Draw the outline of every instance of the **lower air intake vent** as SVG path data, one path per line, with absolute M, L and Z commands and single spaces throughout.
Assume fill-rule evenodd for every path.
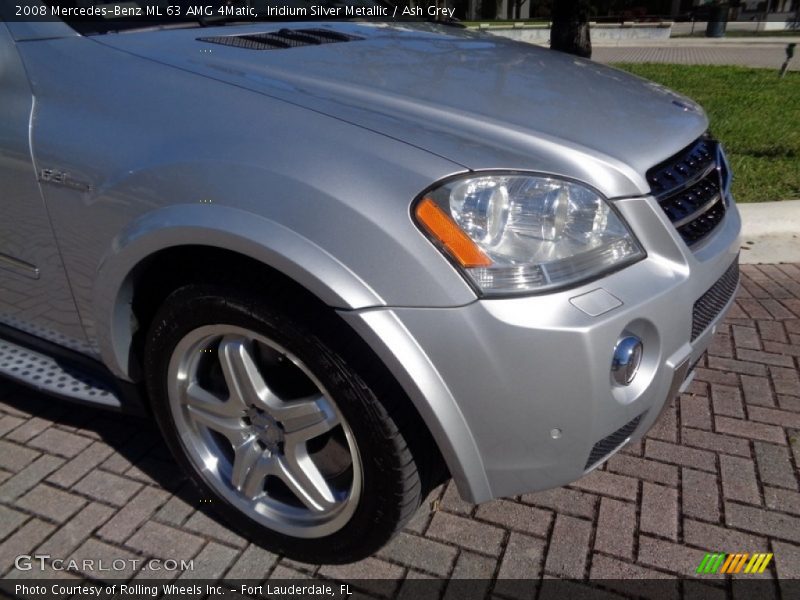
M 737 259 L 709 290 L 694 303 L 691 339 L 693 341 L 708 328 L 710 324 L 719 314 L 729 301 L 735 292 L 739 281 L 739 267 Z
M 589 470 L 588 469 L 604 459 L 620 446 L 631 435 L 638 425 L 641 419 L 641 414 L 631 421 L 613 433 L 599 441 L 593 447 L 585 466 L 585 470 Z
M 314 28 L 310 29 L 284 29 L 274 32 L 235 36 L 219 36 L 198 38 L 199 41 L 255 50 L 268 50 L 283 49 L 353 41 L 365 39 L 361 37 L 321 28 Z

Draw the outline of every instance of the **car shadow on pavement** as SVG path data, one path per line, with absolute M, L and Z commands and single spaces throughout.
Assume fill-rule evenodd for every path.
M 205 503 L 199 492 L 187 478 L 173 458 L 152 418 L 134 416 L 54 397 L 0 378 L 0 416 L 21 422 L 2 439 L 58 458 L 64 463 L 46 478 L 45 482 L 78 492 L 102 503 L 120 506 L 118 500 L 103 497 L 103 486 L 92 487 L 82 486 L 81 480 L 94 471 L 99 470 L 128 480 L 137 494 L 142 484 L 157 487 L 180 499 L 185 506 L 171 512 L 168 518 L 173 525 L 179 526 L 197 509 L 224 528 L 229 528 Z
M 209 548 L 226 548 L 231 552 L 241 551 L 247 560 L 260 560 L 258 569 L 280 564 L 273 577 L 283 578 L 316 573 L 320 565 L 289 560 L 266 549 L 254 550 L 258 542 L 233 530 L 214 512 L 209 498 L 204 498 L 180 469 L 162 438 L 154 419 L 134 416 L 60 399 L 0 378 L 0 510 L 4 503 L 16 508 L 28 502 L 28 498 L 48 489 L 61 493 L 60 497 L 79 496 L 85 501 L 79 512 L 64 516 L 64 511 L 32 512 L 64 529 L 85 510 L 103 516 L 101 521 L 90 524 L 84 533 L 92 550 L 100 545 L 120 551 L 119 556 L 128 555 L 133 550 L 148 556 L 161 556 L 167 548 L 179 548 L 184 543 L 199 544 L 201 539 L 218 542 Z M 455 486 L 445 482 L 431 490 L 419 509 L 406 526 L 405 533 L 421 537 L 439 506 L 468 512 L 474 507 L 456 499 Z M 204 554 L 195 556 L 202 572 L 204 562 L 212 559 Z M 52 504 L 39 499 L 37 505 Z M 234 569 L 240 578 L 244 571 Z

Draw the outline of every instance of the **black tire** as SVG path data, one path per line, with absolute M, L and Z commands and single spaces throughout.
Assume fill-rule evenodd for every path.
M 412 447 L 423 448 L 418 427 L 408 426 L 409 417 L 396 393 L 376 382 L 367 360 L 363 365 L 352 353 L 353 335 L 331 311 L 320 311 L 316 305 L 305 306 L 290 295 L 276 296 L 272 290 L 269 300 L 254 292 L 224 284 L 194 284 L 181 287 L 167 297 L 153 319 L 146 337 L 143 365 L 147 390 L 157 422 L 174 456 L 204 498 L 211 499 L 210 507 L 240 534 L 270 551 L 298 560 L 313 563 L 347 563 L 367 557 L 384 545 L 411 517 L 419 506 L 424 488 Z M 307 539 L 283 534 L 265 527 L 235 507 L 214 489 L 193 464 L 177 432 L 175 420 L 169 405 L 168 365 L 179 342 L 190 332 L 204 326 L 219 324 L 247 328 L 275 341 L 302 361 L 324 385 L 352 430 L 360 455 L 363 474 L 363 488 L 354 513 L 340 529 L 326 536 Z

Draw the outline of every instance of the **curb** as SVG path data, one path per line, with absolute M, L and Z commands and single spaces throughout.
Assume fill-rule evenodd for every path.
M 744 264 L 752 264 L 800 262 L 800 200 L 789 200 L 778 202 L 737 204 L 742 219 L 741 248 L 740 262 Z

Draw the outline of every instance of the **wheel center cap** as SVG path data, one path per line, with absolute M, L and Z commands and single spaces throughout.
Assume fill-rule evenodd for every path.
M 278 451 L 284 440 L 284 434 L 282 425 L 269 414 L 252 406 L 247 412 L 250 421 L 250 425 L 253 433 L 260 442 L 268 449 L 273 452 Z

